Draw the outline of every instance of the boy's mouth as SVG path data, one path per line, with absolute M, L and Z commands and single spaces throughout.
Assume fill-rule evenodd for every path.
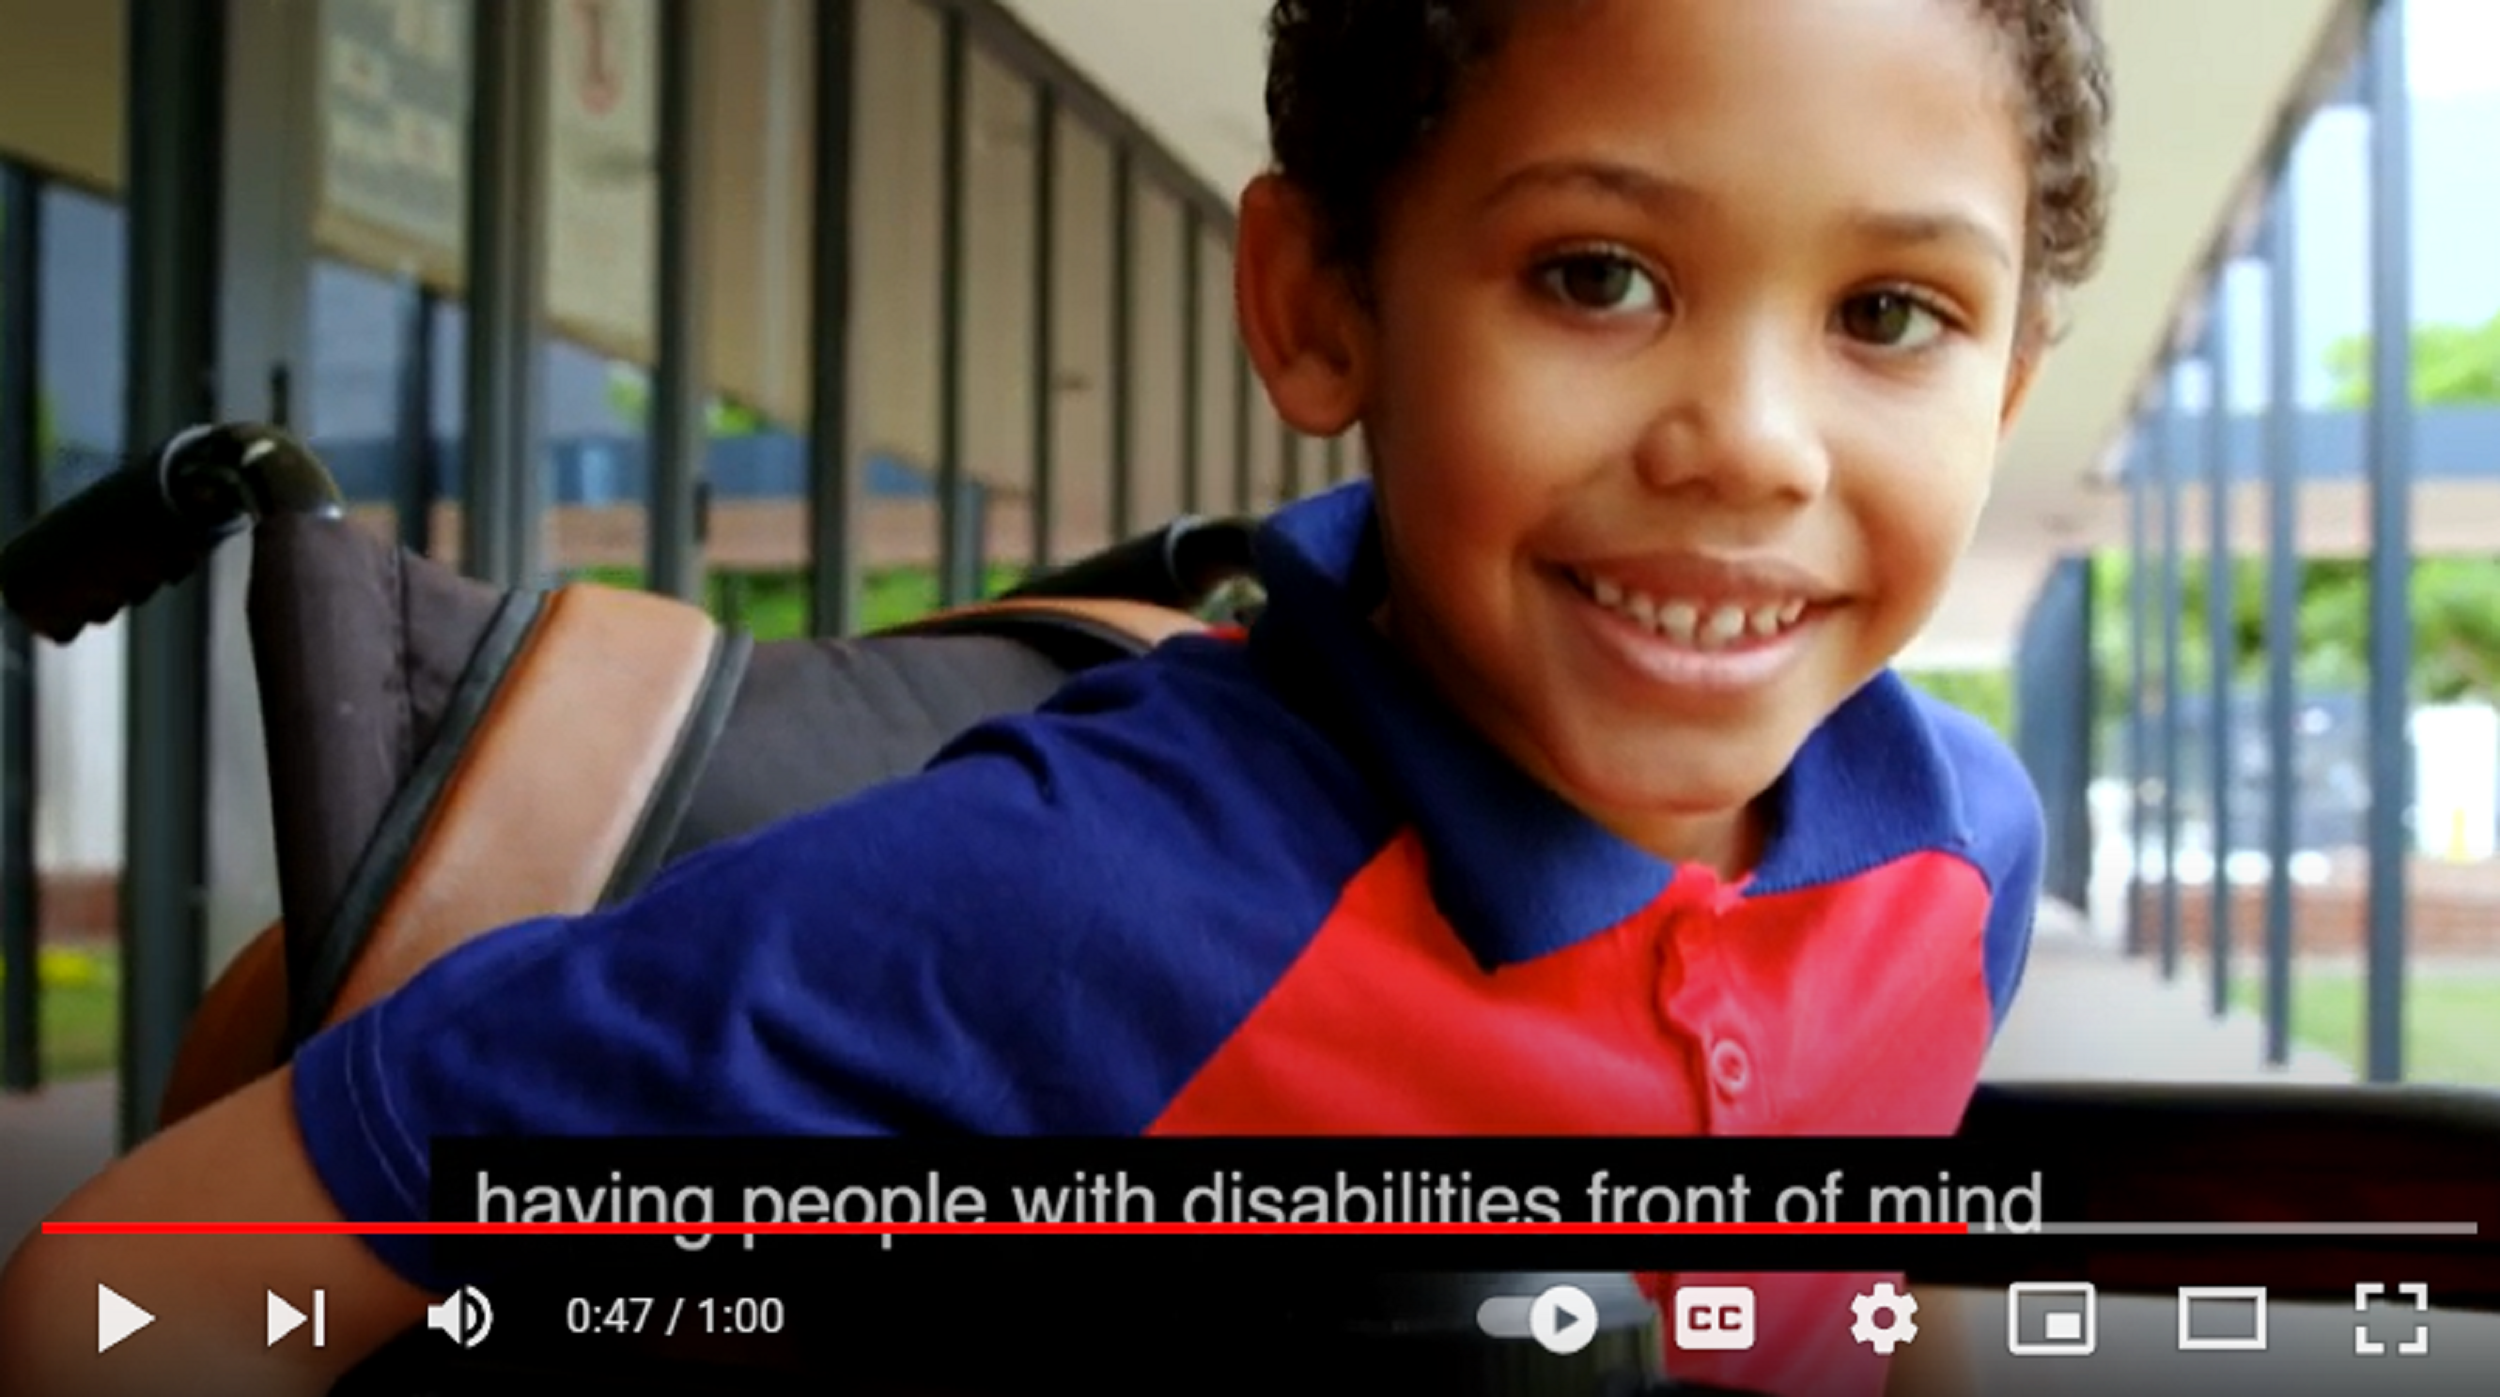
M 1736 650 L 1779 639 L 1812 617 L 1818 602 L 1804 595 L 1760 595 L 1741 598 L 1700 595 L 1654 594 L 1586 569 L 1572 568 L 1565 571 L 1573 586 L 1594 603 L 1675 644 L 1706 652 Z

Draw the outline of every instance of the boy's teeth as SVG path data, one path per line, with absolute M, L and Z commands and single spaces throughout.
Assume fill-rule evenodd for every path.
M 1675 641 L 1708 649 L 1720 649 L 1749 637 L 1772 638 L 1799 621 L 1808 607 L 1802 599 L 1748 607 L 1726 604 L 1713 607 L 1685 600 L 1660 600 L 1606 579 L 1584 575 L 1581 579 L 1592 597 L 1602 606 L 1628 616 L 1644 627 Z

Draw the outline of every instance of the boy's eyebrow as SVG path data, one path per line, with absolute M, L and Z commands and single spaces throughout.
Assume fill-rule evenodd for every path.
M 1626 202 L 1658 215 L 1689 213 L 1710 205 L 1710 196 L 1699 188 L 1632 165 L 1606 160 L 1578 158 L 1542 161 L 1525 165 L 1505 176 L 1483 200 L 1490 209 L 1529 190 L 1580 187 Z M 1843 227 L 1861 240 L 1898 247 L 1958 243 L 1972 247 L 2011 270 L 2016 268 L 2015 254 L 2004 238 L 1983 220 L 1950 209 L 1910 210 L 1859 208 L 1844 216 Z
M 1484 205 L 1489 209 L 1530 190 L 1580 186 L 1660 213 L 1690 209 L 1706 202 L 1706 196 L 1698 189 L 1628 164 L 1594 159 L 1558 159 L 1530 163 L 1506 175 L 1485 198 Z
M 2017 270 L 2015 254 L 2002 236 L 1982 220 L 1953 210 L 1917 210 L 1859 209 L 1846 216 L 1845 225 L 1864 240 L 1899 247 L 1941 244 L 1961 244 L 1978 250 L 2010 270 Z

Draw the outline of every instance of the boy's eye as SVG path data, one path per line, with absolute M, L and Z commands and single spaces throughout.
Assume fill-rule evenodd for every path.
M 1650 275 L 1629 258 L 1613 253 L 1591 252 L 1567 255 L 1548 262 L 1540 271 L 1540 282 L 1547 291 L 1577 309 L 1612 313 L 1653 311 L 1660 306 L 1659 290 Z
M 1893 349 L 1919 349 L 1934 341 L 1946 329 L 1941 316 L 1918 298 L 1904 292 L 1888 291 L 1854 296 L 1842 305 L 1838 317 L 1841 330 L 1857 341 L 1875 347 Z

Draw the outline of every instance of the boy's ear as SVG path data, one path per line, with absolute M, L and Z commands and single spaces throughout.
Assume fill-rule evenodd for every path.
M 2015 427 L 2037 381 L 2037 374 L 2045 355 L 2045 346 L 2020 345 L 2012 356 L 2007 373 L 2000 415 L 2000 436 L 2009 434 Z
M 1368 319 L 1344 272 L 1323 262 L 1319 221 L 1307 198 L 1280 176 L 1268 173 L 1251 182 L 1240 200 L 1235 268 L 1237 313 L 1247 352 L 1279 416 L 1305 437 L 1334 437 L 1358 421 L 1367 394 L 1371 359 Z

